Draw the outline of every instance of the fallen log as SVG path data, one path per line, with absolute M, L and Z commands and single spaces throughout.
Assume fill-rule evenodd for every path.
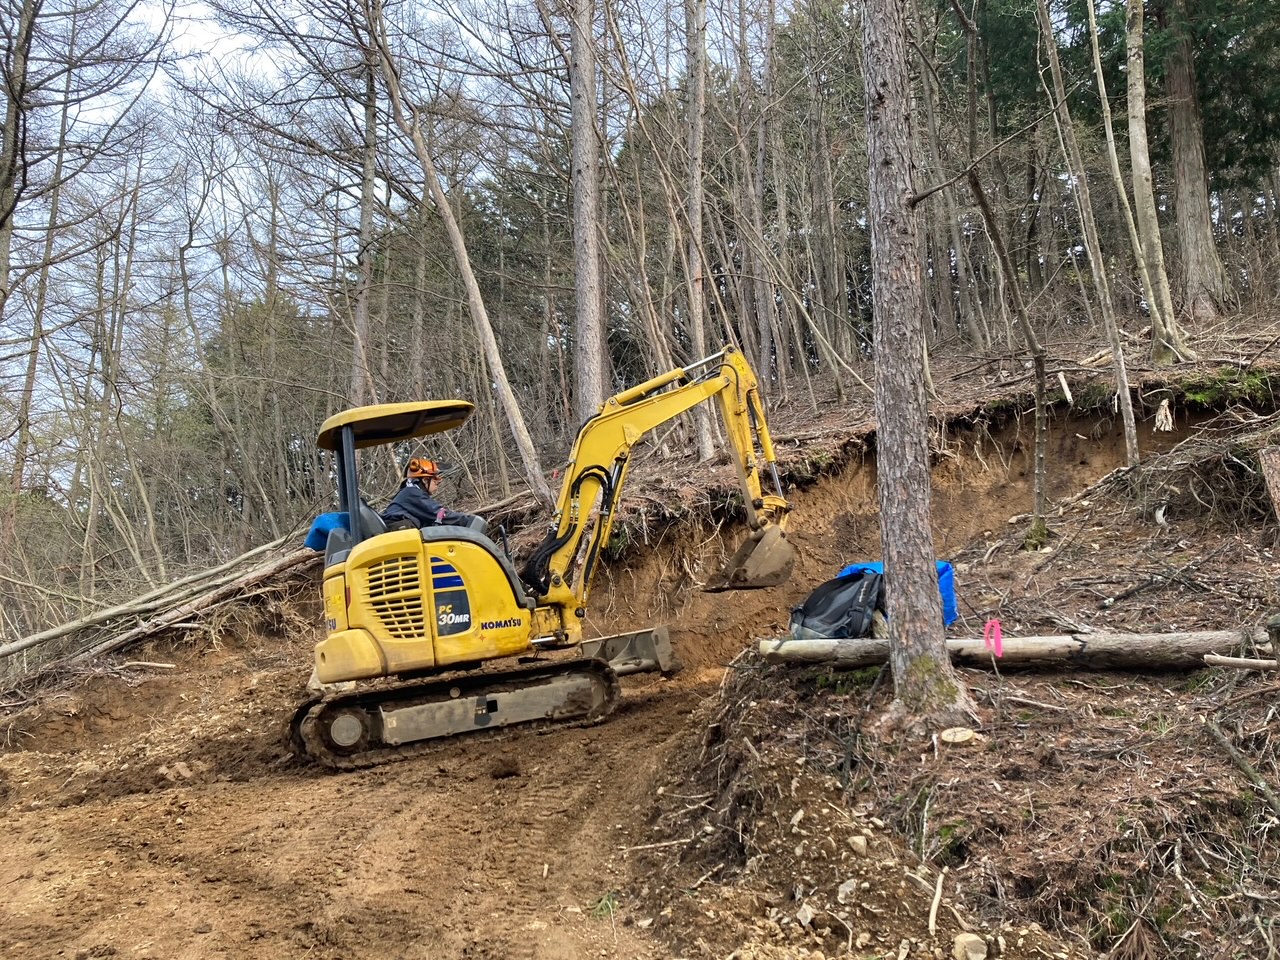
M 0 676 L 5 684 L 35 677 L 53 668 L 83 662 L 121 649 L 141 639 L 169 631 L 195 627 L 202 616 L 217 607 L 268 589 L 275 578 L 289 571 L 306 571 L 309 565 L 319 566 L 322 554 L 304 548 L 271 558 L 248 570 L 240 569 L 228 575 L 225 570 L 248 567 L 247 560 L 262 557 L 260 548 L 238 558 L 239 563 L 223 564 L 221 576 L 203 580 L 203 591 L 192 591 L 190 584 L 196 577 L 183 581 L 184 587 L 169 594 L 170 605 L 145 618 L 140 615 L 153 609 L 149 603 L 116 607 L 117 619 L 106 622 L 97 617 L 77 622 L 74 629 L 54 631 L 40 639 L 40 644 L 61 642 L 62 649 L 41 657 L 33 667 Z M 33 646 L 29 639 L 7 647 L 0 646 L 0 665 L 7 654 Z
M 982 639 L 947 639 L 947 648 L 953 662 L 961 666 L 988 667 L 1074 667 L 1099 670 L 1114 669 L 1189 670 L 1203 667 L 1206 654 L 1235 655 L 1256 650 L 1269 651 L 1266 633 L 1260 628 L 1251 627 L 1240 630 L 1145 634 L 1099 633 L 1026 637 L 1002 637 L 1002 656 L 997 659 Z M 888 659 L 889 640 L 876 638 L 795 640 L 786 638 L 759 641 L 759 652 L 769 663 L 828 664 L 843 670 L 881 664 Z
M 284 574 L 304 573 L 323 564 L 324 551 L 291 548 L 302 534 L 295 529 L 286 536 L 253 549 L 212 568 L 193 572 L 127 601 L 106 606 L 74 620 L 52 626 L 27 636 L 8 641 L 0 632 L 0 694 L 11 684 L 27 683 L 58 667 L 82 663 L 121 650 L 143 639 L 198 626 L 211 611 L 273 588 L 273 581 Z M 527 513 L 540 508 L 533 493 L 525 491 L 479 507 L 480 512 L 491 519 Z M 84 598 L 85 605 L 95 604 L 95 598 Z
M 0 661 L 35 648 L 54 649 L 53 641 L 61 641 L 55 654 L 43 658 L 36 671 L 57 663 L 76 663 L 108 653 L 148 636 L 196 625 L 183 622 L 193 616 L 198 620 L 201 615 L 222 604 L 234 601 L 241 595 L 283 573 L 321 562 L 323 553 L 302 547 L 282 554 L 278 552 L 299 538 L 297 530 L 284 537 L 260 546 L 215 567 L 195 572 L 129 600 L 13 641 L 0 644 Z M 522 510 L 537 506 L 532 493 L 525 491 L 478 508 L 486 515 L 498 516 L 511 509 Z
M 253 558 L 282 546 L 288 538 L 282 538 L 251 550 L 216 567 L 199 571 L 176 581 L 160 586 L 130 601 L 103 609 L 86 616 L 0 646 L 0 658 L 8 657 L 41 644 L 105 625 L 121 618 L 138 617 L 182 602 L 237 578 L 236 570 Z

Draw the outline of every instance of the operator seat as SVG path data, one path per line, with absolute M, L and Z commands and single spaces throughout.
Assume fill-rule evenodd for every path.
M 479 515 L 472 515 L 471 520 L 464 526 L 467 528 L 483 536 L 487 537 L 489 524 L 485 518 Z
M 363 533 L 363 539 L 367 539 L 387 532 L 387 525 L 379 513 L 372 508 L 362 497 L 359 502 L 360 527 Z
M 328 533 L 325 549 L 325 568 L 345 561 L 356 544 L 352 533 L 343 514 L 343 525 L 332 528 Z M 387 526 L 379 514 L 365 501 L 361 498 L 358 508 L 363 539 L 368 539 L 374 536 L 387 532 Z

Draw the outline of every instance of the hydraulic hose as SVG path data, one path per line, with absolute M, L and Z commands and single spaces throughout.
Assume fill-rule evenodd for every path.
M 521 572 L 521 579 L 541 597 L 550 590 L 550 559 L 577 534 L 581 523 L 573 523 L 557 537 L 555 528 L 550 529 L 543 541 L 533 550 Z M 600 481 L 602 488 L 602 502 L 611 508 L 613 495 L 613 476 L 601 465 L 591 465 L 584 468 L 575 478 L 570 488 L 570 498 L 576 498 L 585 479 L 593 475 Z

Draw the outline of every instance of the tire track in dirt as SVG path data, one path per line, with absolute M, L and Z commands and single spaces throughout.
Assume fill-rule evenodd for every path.
M 422 827 L 431 848 L 453 850 L 451 861 L 436 865 L 455 879 L 453 898 L 442 903 L 444 911 L 480 920 L 452 942 L 453 956 L 539 960 L 592 956 L 659 957 L 663 952 L 619 926 L 607 908 L 619 903 L 616 894 L 626 883 L 625 867 L 616 851 L 640 829 L 658 767 L 694 698 L 688 691 L 668 692 L 658 685 L 650 692 L 629 690 L 619 710 L 607 723 L 592 727 L 544 732 L 521 731 L 498 743 L 469 747 L 449 768 L 469 773 L 450 787 L 449 798 L 459 816 Z M 465 850 L 456 850 L 460 830 L 471 839 Z M 484 812 L 468 816 L 467 807 Z

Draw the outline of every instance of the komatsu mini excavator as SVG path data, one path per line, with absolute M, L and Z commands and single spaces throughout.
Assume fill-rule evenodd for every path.
M 583 639 L 583 625 L 592 579 L 608 541 L 633 447 L 647 432 L 705 401 L 716 399 L 742 487 L 750 535 L 706 589 L 752 588 L 779 585 L 789 577 L 795 553 L 784 532 L 790 505 L 783 494 L 755 375 L 740 351 L 730 346 L 711 357 L 657 377 L 610 397 L 581 429 L 572 450 L 549 532 L 519 574 L 505 546 L 493 542 L 481 517 L 468 526 L 435 525 L 419 529 L 391 530 L 361 496 L 356 450 L 428 436 L 462 425 L 473 405 L 456 400 L 388 404 L 356 408 L 331 417 L 322 425 L 317 444 L 335 454 L 340 510 L 346 524 L 328 532 L 323 581 L 327 636 L 315 647 L 315 676 L 325 693 L 303 704 L 294 715 L 290 735 L 296 752 L 330 767 L 347 770 L 419 753 L 434 739 L 535 721 L 593 722 L 607 716 L 620 700 L 619 676 L 639 672 L 673 672 L 677 667 L 664 626 L 598 639 Z M 764 493 L 761 477 L 766 470 L 774 492 Z

